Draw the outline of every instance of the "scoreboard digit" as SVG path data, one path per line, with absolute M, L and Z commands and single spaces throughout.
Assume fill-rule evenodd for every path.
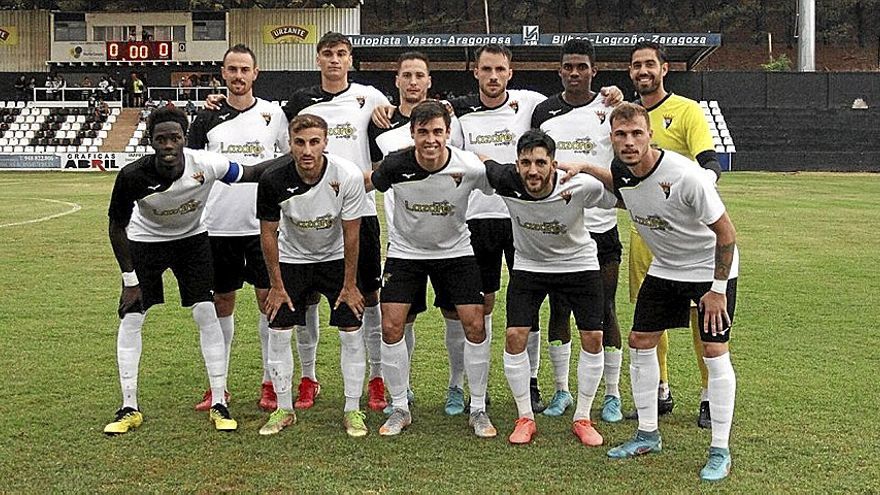
M 106 43 L 106 56 L 108 61 L 146 61 L 167 60 L 171 60 L 171 42 L 167 41 L 146 42 L 140 41 L 112 41 Z

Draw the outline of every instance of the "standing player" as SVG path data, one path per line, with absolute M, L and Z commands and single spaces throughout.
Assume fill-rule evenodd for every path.
M 713 171 L 720 179 L 720 168 L 709 129 L 702 110 L 696 101 L 665 91 L 664 78 L 669 68 L 664 46 L 651 42 L 639 42 L 633 48 L 631 54 L 630 76 L 640 97 L 639 103 L 647 109 L 653 131 L 653 143 L 663 149 L 673 151 L 698 162 L 701 167 Z M 651 262 L 651 253 L 634 227 L 631 231 L 629 282 L 631 302 L 635 302 L 641 284 Z M 690 320 L 694 347 L 702 377 L 702 391 L 698 425 L 706 429 L 711 426 L 707 392 L 708 382 L 708 371 L 702 359 L 699 327 L 696 318 L 696 310 L 692 310 Z M 664 414 L 672 411 L 674 404 L 668 381 L 667 357 L 668 351 L 668 336 L 663 334 L 658 349 L 660 367 L 659 412 Z
M 383 128 L 370 121 L 369 130 L 371 159 L 375 167 L 389 153 L 413 146 L 413 141 L 409 125 L 411 111 L 418 104 L 427 99 L 427 93 L 432 84 L 427 56 L 420 52 L 410 51 L 400 55 L 397 62 L 398 66 L 395 84 L 399 92 L 399 105 L 393 108 L 388 127 Z M 412 306 L 405 325 L 404 336 L 411 361 L 415 343 L 414 322 L 417 314 L 425 310 L 423 306 Z M 394 199 L 393 188 L 383 192 L 386 229 L 389 239 L 395 236 L 393 225 Z M 457 119 L 453 117 L 451 125 L 450 145 L 461 148 L 460 129 Z M 413 402 L 412 388 L 408 388 L 408 401 Z M 393 408 L 390 403 L 385 410 L 389 415 Z
M 597 72 L 594 47 L 589 40 L 573 39 L 563 45 L 559 73 L 564 91 L 549 98 L 537 106 L 532 117 L 532 127 L 541 129 L 556 140 L 556 157 L 563 163 L 589 163 L 608 169 L 613 157 L 610 140 L 610 125 L 607 118 L 614 107 L 608 105 L 591 90 L 591 83 Z M 622 249 L 617 228 L 617 218 L 615 209 L 589 208 L 585 211 L 584 219 L 591 238 L 596 243 L 603 288 L 603 329 L 605 393 L 602 414 L 603 421 L 614 422 L 622 420 L 619 383 L 622 358 L 620 329 L 617 321 L 615 301 Z M 573 401 L 568 389 L 569 366 L 571 347 L 569 307 L 557 303 L 551 294 L 550 315 L 548 337 L 550 341 L 549 354 L 553 366 L 557 389 L 544 415 L 560 416 Z
M 288 153 L 287 120 L 280 108 L 270 102 L 253 97 L 253 84 L 259 72 L 253 52 L 247 46 L 239 44 L 229 49 L 224 56 L 221 73 L 230 92 L 219 111 L 201 111 L 190 128 L 188 140 L 189 148 L 217 152 L 242 165 L 251 165 L 273 158 L 276 150 L 281 153 Z M 245 281 L 253 285 L 259 308 L 264 307 L 269 287 L 269 281 L 260 245 L 260 229 L 256 214 L 256 184 L 237 184 L 232 186 L 220 185 L 213 187 L 206 206 L 205 223 L 208 230 L 214 264 L 214 301 L 225 342 L 228 368 L 234 332 L 234 311 L 237 291 Z M 261 309 L 258 324 L 262 355 L 263 375 L 259 406 L 266 411 L 275 411 L 277 405 L 267 362 L 269 326 L 266 316 Z M 211 403 L 210 390 L 205 393 L 203 401 L 196 405 L 196 410 L 207 410 Z
M 273 381 L 278 398 L 278 407 L 259 432 L 264 435 L 276 434 L 296 420 L 291 395 L 293 366 L 290 343 L 293 326 L 305 324 L 305 298 L 314 291 L 324 294 L 332 305 L 330 324 L 339 328 L 345 401 L 343 423 L 348 436 L 361 437 L 368 433 L 360 406 L 365 370 L 365 349 L 360 320 L 364 307 L 356 282 L 360 219 L 367 206 L 363 176 L 359 169 L 348 161 L 324 152 L 327 144 L 327 123 L 318 116 L 300 114 L 292 119 L 290 126 L 291 154 L 271 161 L 272 167 L 259 183 L 257 214 L 260 219 L 262 245 L 271 281 L 266 310 L 270 321 L 269 358 Z
M 604 440 L 590 422 L 590 409 L 601 378 L 604 360 L 602 350 L 603 287 L 595 240 L 590 237 L 585 224 L 585 208 L 613 208 L 617 199 L 592 177 L 581 173 L 562 185 L 563 174 L 557 174 L 555 157 L 556 145 L 552 138 L 541 130 L 530 130 L 521 136 L 517 143 L 518 159 L 516 165 L 487 162 L 487 175 L 490 184 L 504 200 L 512 216 L 516 259 L 507 290 L 507 327 L 504 370 L 516 403 L 519 415 L 509 441 L 515 444 L 530 443 L 536 431 L 529 384 L 530 371 L 526 345 L 532 323 L 537 317 L 544 298 L 549 294 L 566 307 L 566 316 L 573 309 L 581 340 L 578 370 L 578 400 L 572 431 L 585 446 L 600 446 Z
M 693 165 L 692 161 L 673 151 L 651 148 L 651 127 L 648 113 L 642 106 L 624 103 L 611 113 L 612 139 L 616 160 L 610 172 L 602 169 L 602 180 L 623 202 L 642 237 L 655 255 L 638 295 L 632 330 L 629 338 L 633 397 L 638 410 L 639 426 L 634 438 L 607 452 L 611 458 L 623 458 L 660 451 L 662 444 L 658 428 L 657 394 L 659 381 L 659 368 L 656 349 L 662 333 L 668 329 L 684 326 L 689 318 L 690 303 L 698 303 L 703 359 L 709 371 L 708 393 L 711 410 L 712 439 L 707 462 L 700 474 L 702 479 L 713 482 L 723 479 L 729 474 L 731 459 L 728 444 L 734 408 L 736 380 L 729 353 L 728 342 L 735 309 L 738 266 L 738 254 L 735 243 L 735 230 L 715 187 L 714 178 Z
M 112 248 L 122 273 L 123 285 L 118 312 L 121 320 L 117 340 L 117 358 L 123 401 L 114 421 L 105 426 L 105 434 L 122 434 L 141 425 L 144 420 L 137 402 L 137 376 L 142 347 L 142 328 L 147 310 L 152 306 L 164 302 L 162 274 L 170 268 L 178 281 L 182 306 L 192 308 L 193 317 L 199 329 L 200 343 L 208 374 L 212 397 L 209 417 L 217 430 L 230 431 L 237 429 L 237 423 L 229 414 L 224 396 L 227 374 L 224 338 L 212 301 L 212 263 L 210 247 L 202 215 L 212 184 L 217 181 L 228 183 L 258 180 L 266 166 L 242 167 L 219 154 L 184 149 L 188 119 L 181 110 L 162 108 L 153 112 L 148 119 L 147 128 L 155 154 L 148 155 L 121 169 L 115 181 L 109 208 L 109 236 Z
M 465 218 L 471 192 L 477 189 L 490 193 L 484 166 L 475 155 L 446 146 L 451 118 L 442 104 L 435 101 L 424 101 L 411 110 L 410 129 L 415 146 L 388 156 L 367 179 L 369 185 L 383 192 L 391 188 L 395 189 L 394 236 L 390 241 L 383 278 L 382 300 L 383 312 L 383 335 L 382 352 L 383 368 L 393 403 L 393 411 L 380 430 L 381 435 L 398 435 L 412 420 L 407 399 L 407 383 L 410 361 L 403 339 L 404 326 L 411 305 L 423 303 L 426 279 L 430 277 L 438 297 L 453 305 L 462 323 L 466 337 L 463 360 L 471 395 L 469 423 L 478 437 L 494 437 L 497 433 L 486 412 L 485 398 L 489 372 L 490 338 L 483 324 L 482 297 L 477 263 L 474 258 Z

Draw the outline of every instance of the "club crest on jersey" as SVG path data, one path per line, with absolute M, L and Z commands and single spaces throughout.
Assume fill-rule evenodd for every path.
M 518 113 L 519 105 L 518 106 L 518 101 L 511 101 L 509 105 L 513 110 L 516 113 Z
M 560 193 L 560 197 L 564 200 L 567 206 L 570 202 L 572 198 L 572 194 L 571 190 L 567 190 Z
M 666 200 L 667 199 L 668 199 L 670 195 L 671 189 L 671 185 L 673 185 L 669 182 L 660 182 L 659 185 L 664 194 Z
M 271 122 L 272 118 L 272 117 L 271 113 L 261 113 L 261 114 L 263 118 L 266 123 L 266 126 L 269 126 Z
M 382 286 L 384 287 L 388 282 L 392 276 L 392 273 L 385 271 L 387 272 L 384 272 L 381 278 Z
M 673 121 L 673 116 L 671 115 L 664 115 L 663 118 L 664 122 L 664 126 L 667 130 L 670 127 Z
M 340 184 L 338 181 L 332 181 L 331 183 L 330 181 L 330 186 L 333 190 L 337 198 L 339 194 Z
M 595 113 L 597 117 L 599 120 L 600 124 L 604 124 L 604 123 L 606 119 L 606 112 L 604 111 L 596 111 Z
M 356 99 L 358 103 L 360 108 L 363 108 L 365 105 L 365 97 L 363 96 L 357 96 Z
M 202 185 L 205 183 L 205 179 L 204 172 L 202 171 L 198 171 L 191 176 L 193 179 L 197 181 Z
M 456 185 L 456 187 L 460 187 L 463 177 L 464 173 L 454 173 L 449 175 L 452 178 Z

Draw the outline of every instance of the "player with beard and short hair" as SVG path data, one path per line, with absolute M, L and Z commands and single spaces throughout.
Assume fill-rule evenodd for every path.
M 557 174 L 556 144 L 552 138 L 541 130 L 533 129 L 523 134 L 517 142 L 518 159 L 516 164 L 501 164 L 487 161 L 488 182 L 504 200 L 512 217 L 516 261 L 509 280 L 506 302 L 507 325 L 504 369 L 519 415 L 509 441 L 514 444 L 529 444 L 537 431 L 529 388 L 530 369 L 526 345 L 532 323 L 536 319 L 544 298 L 549 295 L 568 312 L 574 313 L 581 342 L 578 370 L 578 400 L 572 430 L 583 445 L 600 446 L 604 440 L 590 421 L 590 411 L 602 374 L 604 357 L 602 350 L 603 286 L 595 241 L 590 236 L 585 224 L 585 211 L 589 208 L 613 208 L 618 201 L 599 181 L 589 175 L 579 174 L 563 184 L 564 174 Z
M 246 282 L 253 285 L 260 311 L 258 326 L 261 348 L 263 373 L 259 407 L 267 411 L 275 411 L 277 405 L 267 361 L 269 326 L 263 309 L 269 289 L 269 280 L 260 245 L 260 229 L 256 214 L 256 184 L 237 184 L 230 186 L 219 184 L 212 188 L 206 207 L 205 218 L 214 261 L 214 302 L 224 336 L 228 368 L 235 328 L 234 315 L 236 292 Z M 230 48 L 224 56 L 221 71 L 229 92 L 219 111 L 201 111 L 189 129 L 188 147 L 217 152 L 242 165 L 251 165 L 274 158 L 277 153 L 288 153 L 287 120 L 282 110 L 276 105 L 253 95 L 253 85 L 259 74 L 255 56 L 247 46 L 239 44 Z M 208 410 L 212 404 L 209 389 L 195 410 Z
M 348 73 L 352 63 L 352 44 L 346 35 L 336 32 L 328 32 L 321 37 L 316 46 L 316 62 L 321 74 L 321 84 L 299 89 L 292 94 L 283 109 L 288 119 L 304 113 L 320 116 L 328 123 L 327 151 L 354 163 L 367 173 L 372 170 L 369 151 L 368 128 L 372 111 L 376 106 L 389 104 L 387 99 L 377 88 L 348 81 Z M 369 362 L 368 407 L 381 412 L 387 405 L 381 367 L 381 315 L 378 300 L 378 291 L 381 285 L 381 251 L 380 228 L 375 206 L 375 195 L 371 193 L 368 197 L 367 215 L 362 219 L 358 274 L 358 284 L 366 302 L 364 317 L 364 334 Z M 302 369 L 296 408 L 305 409 L 312 407 L 321 388 L 315 371 L 320 329 L 317 308 L 318 294 L 313 294 L 309 299 L 305 326 L 297 328 L 296 336 L 298 353 Z M 209 96 L 209 102 L 220 98 Z
M 615 159 L 610 170 L 594 167 L 583 169 L 597 177 L 616 194 L 654 256 L 638 295 L 629 341 L 633 398 L 638 411 L 638 428 L 634 438 L 608 451 L 608 457 L 621 459 L 661 451 L 662 443 L 658 427 L 658 389 L 660 373 L 657 352 L 660 336 L 668 329 L 686 326 L 692 304 L 697 305 L 703 359 L 709 371 L 708 389 L 712 435 L 707 462 L 699 474 L 704 481 L 720 481 L 728 476 L 731 466 L 729 439 L 735 400 L 736 380 L 728 346 L 736 304 L 739 255 L 736 246 L 736 232 L 715 186 L 715 175 L 695 166 L 690 159 L 672 151 L 652 147 L 652 132 L 650 114 L 642 106 L 626 103 L 617 107 L 610 116 L 611 136 Z
M 228 183 L 257 181 L 268 165 L 243 167 L 219 154 L 185 148 L 188 119 L 182 110 L 171 108 L 159 108 L 150 115 L 146 126 L 155 153 L 147 155 L 120 170 L 115 181 L 109 207 L 109 238 L 115 257 L 122 272 L 122 290 L 118 311 L 121 320 L 117 337 L 117 360 L 123 403 L 112 422 L 106 425 L 103 432 L 110 435 L 122 434 L 140 426 L 144 420 L 137 399 L 138 370 L 142 349 L 142 328 L 148 308 L 164 302 L 163 273 L 170 268 L 178 282 L 182 306 L 190 307 L 200 335 L 200 345 L 205 362 L 212 394 L 209 417 L 217 431 L 234 431 L 238 425 L 229 413 L 224 395 L 227 377 L 226 352 L 223 333 L 213 304 L 213 267 L 209 240 L 202 216 L 212 185 L 217 181 Z
M 608 117 L 613 108 L 600 99 L 598 93 L 592 91 L 591 84 L 597 72 L 594 47 L 589 40 L 574 39 L 566 42 L 562 49 L 559 72 L 564 91 L 550 97 L 536 107 L 532 117 L 532 127 L 542 129 L 557 141 L 556 158 L 563 163 L 589 163 L 608 169 L 613 158 Z M 602 415 L 604 421 L 617 422 L 622 420 L 619 382 L 622 359 L 620 328 L 617 321 L 615 302 L 622 248 L 617 228 L 617 214 L 615 209 L 587 208 L 584 218 L 590 236 L 597 244 L 599 265 L 602 278 L 604 303 L 603 319 L 604 375 L 606 386 Z M 557 390 L 544 415 L 560 416 L 573 401 L 568 389 L 569 365 L 571 350 L 571 338 L 569 326 L 571 309 L 550 296 L 550 317 L 548 333 L 550 359 L 553 365 Z
M 698 103 L 682 96 L 667 92 L 664 86 L 664 79 L 669 69 L 665 48 L 657 43 L 646 41 L 635 44 L 632 50 L 629 74 L 640 97 L 638 102 L 647 109 L 653 132 L 653 142 L 660 148 L 673 151 L 697 162 L 699 166 L 714 173 L 716 180 L 720 178 L 721 172 L 710 131 L 702 110 Z M 638 292 L 652 259 L 652 255 L 634 226 L 631 231 L 629 259 L 629 284 L 631 301 L 636 302 Z M 690 325 L 692 330 L 693 344 L 702 378 L 702 389 L 699 415 L 697 422 L 700 427 L 707 428 L 711 426 L 708 396 L 708 371 L 701 356 L 702 348 L 697 320 L 697 312 L 695 308 L 691 312 Z M 671 412 L 674 405 L 668 378 L 667 356 L 669 337 L 664 333 L 658 347 L 658 357 L 660 364 L 660 389 L 658 393 L 660 414 Z
M 265 307 L 270 322 L 269 357 L 272 378 L 278 397 L 278 406 L 259 433 L 263 435 L 275 434 L 296 421 L 291 394 L 293 367 L 291 341 L 293 326 L 305 324 L 306 298 L 313 292 L 324 293 L 331 305 L 330 324 L 339 328 L 340 359 L 345 399 L 343 424 L 348 436 L 361 437 L 369 433 L 360 406 L 365 370 L 365 349 L 360 319 L 364 309 L 363 299 L 356 282 L 360 222 L 367 205 L 362 172 L 348 160 L 324 152 L 327 145 L 327 123 L 317 115 L 301 114 L 292 119 L 290 126 L 291 153 L 271 161 L 272 166 L 259 183 L 257 212 L 261 225 L 261 240 L 271 283 Z
M 472 191 L 478 189 L 491 193 L 484 166 L 476 155 L 446 146 L 451 118 L 444 106 L 436 101 L 423 101 L 411 111 L 410 128 L 414 146 L 387 156 L 372 174 L 365 176 L 368 186 L 384 192 L 391 188 L 395 189 L 394 237 L 390 238 L 381 297 L 383 309 L 383 338 L 382 351 L 383 367 L 393 405 L 392 413 L 380 430 L 381 435 L 397 435 L 412 422 L 407 396 L 410 361 L 403 337 L 405 323 L 411 305 L 423 304 L 425 283 L 430 278 L 437 296 L 453 305 L 461 320 L 466 336 L 463 363 L 471 395 L 469 423 L 477 437 L 494 437 L 497 433 L 488 416 L 485 403 L 490 357 L 490 339 L 483 323 L 481 283 L 466 221 L 466 212 Z

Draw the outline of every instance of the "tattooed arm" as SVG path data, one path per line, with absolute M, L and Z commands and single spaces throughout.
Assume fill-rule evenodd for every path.
M 715 263 L 714 280 L 727 282 L 734 258 L 736 242 L 736 231 L 726 211 L 717 221 L 708 227 L 716 234 Z M 725 293 L 710 290 L 700 299 L 700 305 L 705 313 L 702 332 L 715 334 L 724 332 L 730 326 L 730 318 L 727 312 L 727 298 Z

